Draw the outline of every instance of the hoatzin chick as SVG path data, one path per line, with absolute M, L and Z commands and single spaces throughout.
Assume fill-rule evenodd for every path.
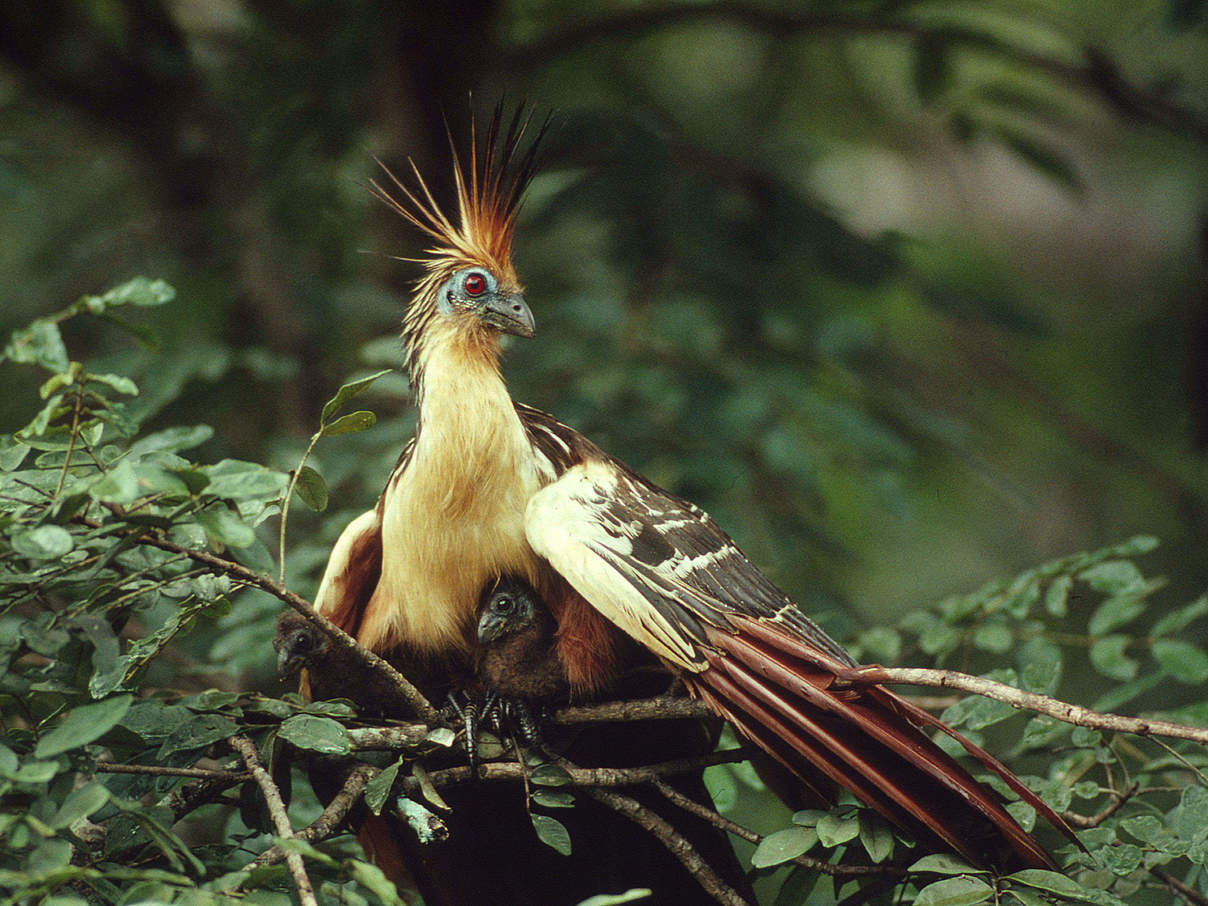
M 511 400 L 499 369 L 502 336 L 534 337 L 534 322 L 510 257 L 521 195 L 534 172 L 536 141 L 521 150 L 528 121 L 519 111 L 504 130 L 498 110 L 482 143 L 473 136 L 464 162 L 453 151 L 457 211 L 442 211 L 415 167 L 413 189 L 395 178 L 396 197 L 379 185 L 378 195 L 433 241 L 403 324 L 406 365 L 418 408 L 418 427 L 375 508 L 350 523 L 333 550 L 317 599 L 317 608 L 368 647 L 390 657 L 430 686 L 456 684 L 472 664 L 476 604 L 483 584 L 495 576 L 520 576 L 538 591 L 557 623 L 553 644 L 573 694 L 586 697 L 609 685 L 619 657 L 611 627 L 617 627 L 654 655 L 721 716 L 818 793 L 842 786 L 926 846 L 954 851 L 974 863 L 1007 869 L 1052 866 L 1050 856 L 1007 814 L 999 797 L 935 745 L 924 731 L 939 723 L 885 688 L 862 682 L 855 662 L 744 556 L 732 540 L 700 509 L 660 489 L 555 418 Z M 993 758 L 966 743 L 965 747 L 1048 820 L 1073 837 L 1060 819 Z

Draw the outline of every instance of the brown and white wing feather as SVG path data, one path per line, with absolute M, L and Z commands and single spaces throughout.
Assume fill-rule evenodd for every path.
M 539 491 L 528 505 L 525 522 L 529 543 L 599 611 L 634 638 L 671 663 L 695 673 L 705 669 L 709 630 L 736 631 L 730 618 L 737 616 L 783 624 L 791 633 L 817 647 L 826 660 L 853 667 L 853 660 L 750 562 L 729 537 L 702 510 L 650 484 L 617 461 L 600 454 L 568 467 L 556 481 Z
M 1049 857 L 1010 817 L 999 798 L 938 747 L 921 729 L 935 727 L 961 737 L 884 689 L 857 684 L 854 661 L 743 555 L 731 539 L 701 510 L 653 486 L 615 460 L 590 453 L 531 498 L 524 525 L 529 543 L 585 600 L 625 632 L 684 673 L 688 687 L 813 789 L 823 793 L 831 782 L 846 787 L 894 823 L 980 863 L 1012 867 L 1051 867 Z M 1064 823 L 999 763 L 961 738 L 968 751 L 1065 832 Z M 574 433 L 564 426 L 546 427 L 573 450 Z

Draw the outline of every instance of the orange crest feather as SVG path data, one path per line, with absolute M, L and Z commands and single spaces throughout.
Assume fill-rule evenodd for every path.
M 536 171 L 538 146 L 549 125 L 548 116 L 532 142 L 522 152 L 521 144 L 532 123 L 534 112 L 518 106 L 506 130 L 502 131 L 503 103 L 496 108 L 489 124 L 485 142 L 480 150 L 473 115 L 471 119 L 469 167 L 463 165 L 450 132 L 449 139 L 453 159 L 458 215 L 455 222 L 440 208 L 413 159 L 408 158 L 416 183 L 416 190 L 410 188 L 378 161 L 401 197 L 396 197 L 376 181 L 370 181 L 374 194 L 409 222 L 440 244 L 428 251 L 435 260 L 424 262 L 432 268 L 441 267 L 451 259 L 459 263 L 485 265 L 501 276 L 514 277 L 510 261 L 511 245 L 523 193 Z

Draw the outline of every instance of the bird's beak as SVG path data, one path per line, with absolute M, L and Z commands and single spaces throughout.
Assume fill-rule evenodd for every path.
M 496 292 L 490 294 L 485 300 L 479 315 L 483 321 L 505 333 L 531 339 L 535 334 L 535 324 L 533 316 L 521 293 Z
M 490 610 L 486 610 L 480 618 L 477 629 L 477 637 L 480 644 L 486 644 L 497 640 L 503 633 L 505 622 L 500 616 Z
M 301 660 L 289 645 L 283 645 L 277 652 L 277 671 L 278 677 L 284 680 L 292 679 L 299 671 L 301 667 Z

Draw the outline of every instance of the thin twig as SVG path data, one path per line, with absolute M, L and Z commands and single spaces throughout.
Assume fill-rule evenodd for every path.
M 733 749 L 630 768 L 584 768 L 566 764 L 562 765 L 569 776 L 569 785 L 579 787 L 615 787 L 638 785 L 665 776 L 695 771 L 711 765 L 740 762 L 749 757 L 749 753 L 741 749 Z M 517 781 L 525 777 L 523 764 L 515 762 L 489 762 L 480 766 L 479 782 Z M 433 786 L 439 788 L 471 782 L 475 779 L 467 765 L 429 772 L 429 778 Z M 408 795 L 421 793 L 419 781 L 412 776 L 400 781 L 401 790 Z
M 229 737 L 228 742 L 241 756 L 260 788 L 265 802 L 279 837 L 289 840 L 295 836 L 279 789 L 261 762 L 255 745 L 251 740 L 240 736 Z M 286 858 L 287 865 L 294 880 L 301 906 L 319 906 L 302 857 L 299 853 L 290 853 Z
M 595 788 L 586 788 L 585 794 L 632 821 L 654 836 L 676 857 L 707 893 L 723 906 L 750 906 L 747 900 L 724 880 L 703 858 L 691 843 L 675 830 L 671 824 L 633 798 L 611 791 Z
M 333 835 L 342 825 L 352 808 L 360 799 L 369 781 L 378 773 L 378 769 L 370 765 L 360 764 L 350 772 L 340 790 L 314 822 L 294 834 L 294 838 L 314 842 L 322 841 Z M 249 870 L 258 867 L 276 864 L 286 858 L 286 854 L 280 846 L 272 846 L 243 868 Z
M 949 670 L 918 668 L 889 668 L 873 665 L 852 670 L 844 679 L 854 683 L 903 684 L 956 689 L 1001 701 L 1019 709 L 1031 710 L 1077 726 L 1148 736 L 1160 736 L 1185 739 L 1208 746 L 1208 728 L 1196 728 L 1167 721 L 1132 717 L 1096 712 L 1043 694 L 1028 692 L 1006 684 Z
M 153 765 L 126 764 L 101 762 L 96 764 L 95 769 L 99 773 L 133 774 L 180 777 L 236 783 L 250 779 L 251 775 L 248 771 L 240 772 L 213 770 L 197 768 L 184 768 Z
M 1094 815 L 1086 816 L 1068 810 L 1062 813 L 1062 818 L 1069 824 L 1080 829 L 1087 829 L 1097 827 L 1119 810 L 1138 791 L 1138 784 L 1134 782 L 1123 793 L 1113 790 L 1109 791 L 1112 801 L 1103 809 Z
M 1195 906 L 1208 906 L 1208 898 L 1164 870 L 1156 868 L 1151 871 L 1165 885 L 1174 893 Z

